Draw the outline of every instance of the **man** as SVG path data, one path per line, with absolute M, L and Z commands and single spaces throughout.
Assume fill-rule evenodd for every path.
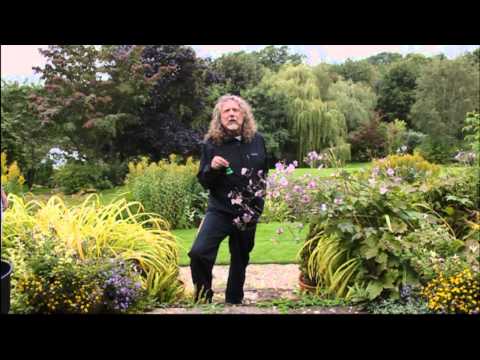
M 234 225 L 234 219 L 238 219 L 241 214 L 238 204 L 233 203 L 229 195 L 233 191 L 240 193 L 246 190 L 251 179 L 245 176 L 246 170 L 251 174 L 259 174 L 267 175 L 267 157 L 264 139 L 256 130 L 256 124 L 250 107 L 246 101 L 237 96 L 225 95 L 219 99 L 213 111 L 210 127 L 203 144 L 199 171 L 197 177 L 204 188 L 210 191 L 206 215 L 201 224 L 195 241 L 190 252 L 192 278 L 195 288 L 195 301 L 211 302 L 213 297 L 212 284 L 212 272 L 220 243 L 228 235 L 231 258 L 225 300 L 226 304 L 241 304 L 244 296 L 243 288 L 246 270 L 249 260 L 249 254 L 253 248 L 257 220 L 263 210 L 264 201 L 263 197 L 256 197 L 257 203 L 251 206 L 256 209 L 256 215 L 246 228 L 241 230 Z

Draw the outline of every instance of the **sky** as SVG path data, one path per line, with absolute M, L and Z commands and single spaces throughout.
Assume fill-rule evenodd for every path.
M 299 53 L 307 56 L 306 62 L 311 65 L 315 65 L 321 62 L 334 63 L 341 63 L 350 58 L 356 60 L 368 57 L 383 52 L 396 52 L 405 55 L 409 53 L 419 53 L 427 56 L 431 56 L 443 53 L 449 58 L 453 58 L 466 52 L 471 51 L 479 47 L 480 45 L 288 45 L 291 53 Z M 8 80 L 17 81 L 38 82 L 39 76 L 32 71 L 32 66 L 43 66 L 45 61 L 41 54 L 38 52 L 38 48 L 46 48 L 48 45 L 1 45 L 1 77 Z M 197 56 L 215 58 L 229 52 L 246 51 L 257 51 L 267 45 L 191 45 L 196 52 Z

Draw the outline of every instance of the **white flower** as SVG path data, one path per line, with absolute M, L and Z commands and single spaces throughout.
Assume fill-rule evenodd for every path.
M 248 169 L 246 168 L 242 168 L 241 170 L 241 174 L 242 176 L 246 175 L 246 174 L 248 171 Z
M 327 211 L 327 207 L 326 204 L 322 203 L 320 209 L 321 207 L 321 211 Z

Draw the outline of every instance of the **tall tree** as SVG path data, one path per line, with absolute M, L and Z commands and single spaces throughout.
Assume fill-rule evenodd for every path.
M 8 158 L 17 161 L 25 176 L 26 183 L 31 190 L 35 180 L 35 176 L 40 166 L 41 161 L 55 142 L 55 140 L 48 130 L 48 128 L 41 123 L 30 105 L 30 97 L 34 94 L 42 91 L 40 85 L 30 85 L 6 82 L 2 80 L 1 87 L 1 148 L 2 152 L 6 152 Z
M 322 100 L 320 94 L 320 90 L 317 83 L 318 79 L 314 74 L 310 66 L 302 65 L 295 66 L 291 65 L 287 65 L 280 69 L 279 73 L 268 73 L 263 80 L 266 84 L 274 89 L 286 95 L 288 99 L 287 112 L 287 119 L 292 136 L 298 141 L 297 150 L 298 159 L 302 160 L 308 151 L 315 150 L 319 151 L 328 147 L 345 147 L 344 138 L 345 140 L 347 129 L 344 115 L 335 107 L 335 104 L 328 103 Z
M 346 81 L 341 80 L 330 86 L 329 91 L 329 98 L 335 102 L 338 109 L 344 116 L 346 120 L 348 131 L 349 132 L 356 130 L 362 123 L 368 122 L 371 118 L 377 102 L 377 97 L 371 88 L 367 85 L 363 83 L 354 83 L 350 80 Z
M 271 70 L 275 72 L 279 70 L 282 65 L 289 64 L 297 65 L 302 64 L 306 57 L 305 55 L 299 54 L 290 54 L 289 48 L 285 45 L 278 47 L 272 46 L 274 45 L 269 45 L 259 51 L 254 53 L 258 58 L 260 64 Z
M 127 156 L 119 139 L 127 127 L 138 123 L 141 110 L 148 100 L 149 91 L 158 79 L 171 70 L 167 66 L 146 77 L 145 70 L 150 68 L 148 64 L 142 64 L 140 55 L 143 49 L 140 45 L 131 47 L 109 45 L 100 47 L 77 45 L 55 45 L 40 51 L 48 63 L 42 68 L 38 67 L 34 68 L 44 81 L 45 94 L 40 94 L 32 98 L 41 120 L 60 137 L 65 137 L 69 140 L 66 150 L 75 150 L 88 159 L 101 159 L 112 162 Z
M 435 59 L 429 66 L 425 68 L 418 80 L 418 85 L 416 91 L 415 102 L 412 108 L 412 122 L 417 129 L 429 135 L 431 139 L 439 142 L 451 140 L 459 140 L 463 138 L 462 129 L 465 125 L 465 119 L 468 112 L 480 109 L 479 87 L 480 77 L 479 68 L 464 58 L 459 58 L 454 60 L 442 59 Z

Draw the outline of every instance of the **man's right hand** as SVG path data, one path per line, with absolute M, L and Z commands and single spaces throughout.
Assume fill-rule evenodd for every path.
M 211 168 L 217 170 L 223 167 L 227 167 L 229 166 L 229 162 L 227 160 L 220 156 L 214 156 L 211 162 Z

